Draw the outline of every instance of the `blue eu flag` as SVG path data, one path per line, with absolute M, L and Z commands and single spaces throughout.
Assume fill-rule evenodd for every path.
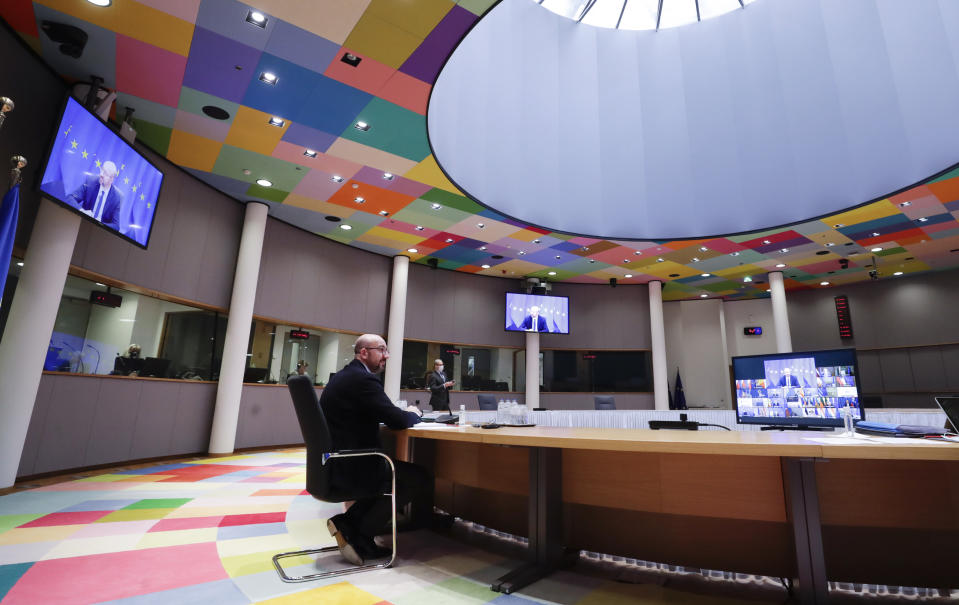
M 0 206 L 0 299 L 2 299 L 6 282 L 17 228 L 19 204 L 19 183 L 6 193 Z
M 688 409 L 679 371 L 677 368 L 677 376 L 675 384 L 675 394 L 674 401 L 675 409 L 680 410 Z

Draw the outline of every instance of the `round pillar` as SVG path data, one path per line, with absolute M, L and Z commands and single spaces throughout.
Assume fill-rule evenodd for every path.
M 774 326 L 776 333 L 776 351 L 779 353 L 787 353 L 792 352 L 791 338 L 782 272 L 777 271 L 768 273 L 770 289 Z
M 668 384 L 665 335 L 662 300 L 662 281 L 650 281 L 648 285 L 649 295 L 649 309 L 651 333 L 653 383 L 655 410 L 668 410 Z
M 386 364 L 384 380 L 384 389 L 388 397 L 394 401 L 400 398 L 400 393 L 403 347 L 403 343 L 405 332 L 405 323 L 409 265 L 409 260 L 407 256 L 397 255 L 394 259 L 391 286 L 391 292 L 387 334 L 387 343 L 392 361 Z

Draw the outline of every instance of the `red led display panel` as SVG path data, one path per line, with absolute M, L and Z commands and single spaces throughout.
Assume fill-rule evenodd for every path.
M 849 304 L 847 296 L 843 295 L 834 297 L 835 302 L 839 331 L 840 338 L 852 338 L 853 334 Z

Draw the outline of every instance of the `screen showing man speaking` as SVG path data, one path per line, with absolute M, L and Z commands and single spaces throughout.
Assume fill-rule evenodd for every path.
M 505 329 L 509 331 L 536 332 L 564 334 L 569 334 L 569 312 L 568 297 L 512 293 L 506 293 Z

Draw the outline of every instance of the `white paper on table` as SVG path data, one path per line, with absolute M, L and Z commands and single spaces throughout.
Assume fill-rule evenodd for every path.
M 860 436 L 856 437 L 835 437 L 815 438 L 803 437 L 804 440 L 818 443 L 826 445 L 858 445 L 864 442 L 890 444 L 899 444 L 908 443 L 912 444 L 924 442 L 924 439 L 872 436 Z
M 422 423 L 422 422 L 415 425 L 411 428 L 422 429 L 451 429 L 460 428 L 456 425 L 441 423 Z

